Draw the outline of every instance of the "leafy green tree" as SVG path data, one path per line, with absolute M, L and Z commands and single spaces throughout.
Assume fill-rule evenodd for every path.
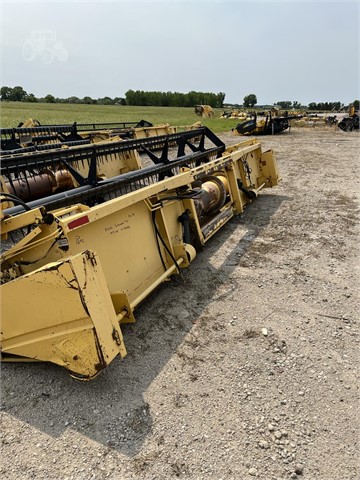
M 226 94 L 223 92 L 219 92 L 217 95 L 218 104 L 215 106 L 218 108 L 223 108 L 224 104 L 224 102 Z
M 185 94 L 177 92 L 144 91 L 138 91 L 129 90 L 125 93 L 126 103 L 128 105 L 132 105 L 143 106 L 147 105 L 152 106 L 163 106 L 186 107 L 193 107 L 198 104 L 207 104 L 213 107 L 222 108 L 225 97 L 225 93 L 221 92 L 217 94 L 208 92 L 200 92 L 192 91 Z
M 341 103 L 339 100 L 338 102 L 334 102 L 331 104 L 330 105 L 332 106 L 331 110 L 334 111 L 339 112 L 341 108 Z
M 26 91 L 20 86 L 14 86 L 16 87 L 12 88 L 9 96 L 9 100 L 12 101 L 24 101 L 27 95 Z
M 278 106 L 283 109 L 287 109 L 291 108 L 292 104 L 292 102 L 290 101 L 279 101 L 275 104 Z
M 53 95 L 49 94 L 45 96 L 45 102 L 48 103 L 55 103 L 55 97 Z
M 81 104 L 82 102 L 83 101 L 79 98 L 75 96 L 71 96 L 66 99 L 66 103 L 75 104 Z
M 113 105 L 115 103 L 114 100 L 109 97 L 105 96 L 107 97 L 99 98 L 97 102 L 98 103 L 104 105 Z
M 254 107 L 257 103 L 257 98 L 255 94 L 249 94 L 244 97 L 243 103 L 244 107 L 250 107 L 250 108 Z
M 37 103 L 38 101 L 37 97 L 35 97 L 35 95 L 31 93 L 32 94 L 27 95 L 27 96 L 24 101 L 30 103 Z
M 12 89 L 11 87 L 3 86 L 2 85 L 0 92 L 2 101 L 6 101 L 10 100 L 10 96 Z
M 82 103 L 85 104 L 95 104 L 96 102 L 97 101 L 88 96 L 86 96 L 82 99 Z
M 115 97 L 114 100 L 114 104 L 121 105 L 126 105 L 126 102 L 124 98 L 119 97 Z
M 343 105 L 340 101 L 336 102 L 322 102 L 318 103 L 314 102 L 309 103 L 308 107 L 310 110 L 327 111 L 340 111 Z
M 355 110 L 359 110 L 359 100 L 354 100 L 353 103 Z
M 129 89 L 125 94 L 126 101 L 127 105 L 134 105 L 135 96 L 135 92 L 133 90 Z

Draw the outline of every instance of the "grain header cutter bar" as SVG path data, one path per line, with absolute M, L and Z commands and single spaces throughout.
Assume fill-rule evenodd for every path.
M 123 323 L 134 322 L 134 309 L 160 284 L 190 265 L 199 249 L 224 225 L 235 215 L 242 212 L 246 204 L 255 199 L 262 188 L 276 186 L 279 179 L 275 157 L 272 151 L 262 152 L 258 139 L 251 139 L 227 148 L 210 130 L 204 129 L 197 148 L 182 136 L 178 138 L 178 148 L 175 158 L 169 159 L 167 142 L 164 143 L 161 155 L 155 155 L 147 145 L 142 147 L 153 161 L 154 165 L 100 181 L 95 184 L 89 183 L 58 195 L 43 198 L 39 203 L 25 203 L 8 194 L 2 196 L 2 238 L 11 245 L 1 256 L 2 321 L 1 342 L 2 360 L 15 361 L 32 359 L 52 362 L 68 369 L 73 376 L 80 379 L 92 379 L 118 355 L 124 357 L 126 353 L 121 327 Z M 128 148 L 141 148 L 141 144 L 129 142 Z

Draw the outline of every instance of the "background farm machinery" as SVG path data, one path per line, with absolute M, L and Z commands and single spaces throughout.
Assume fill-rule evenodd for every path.
M 214 117 L 215 114 L 213 108 L 209 105 L 196 105 L 194 110 L 196 114 L 197 115 L 205 118 L 209 118 Z
M 359 115 L 356 111 L 354 106 L 350 105 L 348 113 L 348 117 L 345 117 L 339 122 L 338 127 L 342 130 L 346 132 L 349 132 L 355 130 L 359 130 Z
M 253 117 L 253 113 L 237 109 L 236 109 L 229 111 L 225 111 L 224 109 L 223 113 L 220 116 L 220 118 L 248 120 L 249 120 Z
M 260 119 L 254 111 L 252 118 L 240 123 L 232 130 L 234 134 L 243 135 L 271 135 L 280 133 L 286 130 L 290 127 L 289 120 L 295 119 L 302 118 L 297 115 L 290 115 L 286 112 L 282 115 L 278 115 L 276 112 L 270 111 L 268 112 L 263 112 L 264 114 Z

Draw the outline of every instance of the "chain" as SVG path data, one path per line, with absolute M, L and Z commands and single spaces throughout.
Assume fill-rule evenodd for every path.
M 249 185 L 250 186 L 252 186 L 251 177 L 251 175 L 252 169 L 250 168 L 246 158 L 247 158 L 248 153 L 241 159 L 243 166 L 246 178 L 248 179 Z

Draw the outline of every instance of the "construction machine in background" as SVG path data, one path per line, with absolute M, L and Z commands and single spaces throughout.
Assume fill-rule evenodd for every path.
M 256 198 L 263 188 L 276 186 L 279 180 L 275 156 L 271 150 L 263 152 L 257 139 L 249 139 L 228 148 L 215 134 L 204 126 L 194 130 L 156 137 L 82 145 L 72 148 L 3 157 L 1 176 L 9 186 L 20 180 L 26 184 L 37 181 L 50 170 L 55 175 L 65 169 L 73 182 L 66 190 L 39 194 L 38 198 L 26 201 L 2 186 L 1 199 L 1 226 L 4 252 L 1 257 L 2 306 L 1 353 L 2 361 L 47 361 L 64 367 L 77 379 L 92 379 L 117 356 L 127 355 L 121 328 L 122 323 L 135 322 L 134 310 L 160 284 L 190 265 L 197 253 L 222 227 Z

